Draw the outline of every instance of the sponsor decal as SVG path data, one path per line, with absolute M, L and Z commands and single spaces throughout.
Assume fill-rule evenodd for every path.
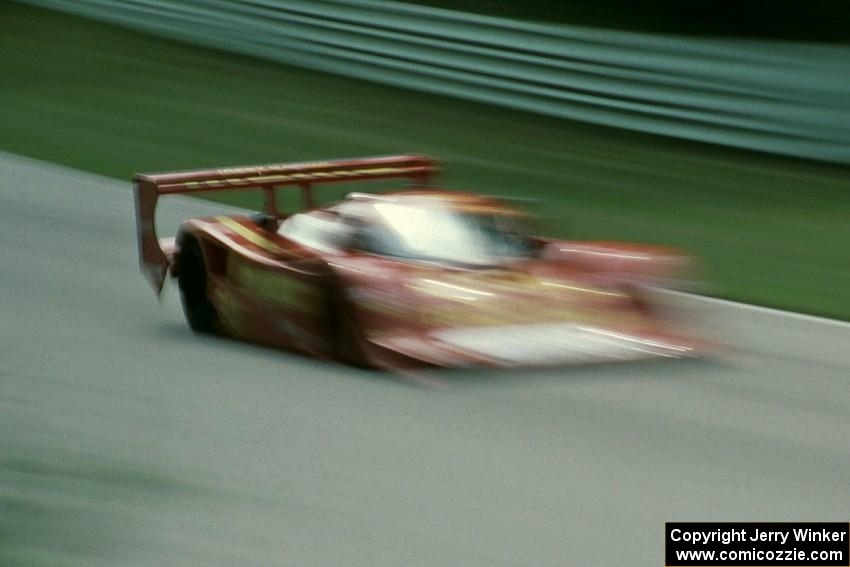
M 387 314 L 400 314 L 409 313 L 410 309 L 409 305 L 405 304 L 404 299 L 397 294 L 377 288 L 365 287 L 353 287 L 347 289 L 346 293 L 352 302 L 362 308 L 375 310 Z
M 352 178 L 379 175 L 394 175 L 407 173 L 410 168 L 392 167 L 382 167 L 306 172 L 278 173 L 282 167 L 272 166 L 267 166 L 262 168 L 241 168 L 218 170 L 218 173 L 227 175 L 231 174 L 238 175 L 243 173 L 249 176 L 179 183 L 168 185 L 163 185 L 162 189 L 184 188 L 189 189 L 218 188 L 225 188 L 229 186 L 250 185 L 274 185 L 293 181 L 302 182 L 319 181 L 340 178 Z M 284 166 L 283 169 L 295 169 L 295 166 Z M 322 166 L 320 162 L 317 166 Z
M 420 320 L 425 324 L 437 326 L 489 326 L 535 322 L 549 322 L 566 321 L 623 325 L 640 324 L 645 318 L 634 310 L 616 303 L 628 300 L 628 296 L 619 291 L 579 285 L 571 282 L 541 280 L 524 273 L 500 270 L 487 273 L 450 275 L 441 277 L 419 278 L 407 285 L 411 290 L 443 301 L 435 302 L 421 311 Z
M 253 244 L 273 254 L 279 254 L 283 252 L 282 248 L 272 241 L 260 234 L 241 224 L 232 218 L 224 216 L 219 216 L 214 219 L 219 222 L 234 232 L 235 232 Z
M 451 327 L 458 326 L 493 326 L 539 322 L 550 322 L 569 321 L 577 323 L 590 323 L 623 326 L 638 326 L 645 323 L 643 316 L 633 310 L 603 310 L 587 306 L 568 303 L 560 304 L 537 300 L 513 300 L 501 302 L 495 301 L 486 305 L 471 305 L 467 308 L 462 308 L 457 304 L 437 305 L 429 308 L 421 313 L 421 320 L 428 325 Z
M 213 292 L 214 302 L 219 321 L 225 328 L 233 334 L 239 335 L 243 335 L 243 322 L 239 300 L 235 296 L 235 295 L 227 286 L 219 285 L 214 288 Z
M 236 256 L 231 256 L 228 261 L 227 274 L 230 280 L 246 293 L 257 300 L 299 311 L 316 314 L 321 312 L 320 305 L 320 290 L 316 287 L 301 280 L 286 272 L 256 267 Z
M 218 169 L 217 173 L 223 175 L 239 175 L 262 174 L 268 173 L 273 171 L 286 170 L 293 170 L 309 168 L 326 167 L 331 166 L 333 162 L 309 162 L 290 164 L 273 164 L 262 166 L 253 166 L 226 168 Z

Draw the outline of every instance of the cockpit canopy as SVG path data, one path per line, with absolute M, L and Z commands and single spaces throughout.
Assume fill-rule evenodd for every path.
M 369 196 L 359 195 L 327 210 L 294 215 L 282 224 L 279 233 L 306 246 L 327 252 L 346 249 L 395 258 L 417 261 L 437 261 L 476 265 L 489 265 L 529 256 L 536 248 L 531 232 L 528 215 L 493 200 L 472 195 L 436 192 L 411 192 L 398 194 Z

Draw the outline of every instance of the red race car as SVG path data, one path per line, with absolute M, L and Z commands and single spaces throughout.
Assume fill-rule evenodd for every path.
M 562 241 L 535 236 L 529 215 L 496 198 L 432 188 L 429 184 L 436 167 L 430 158 L 412 155 L 245 167 L 134 176 L 141 267 L 158 294 L 168 273 L 178 280 L 184 312 L 190 328 L 370 367 L 396 369 L 418 366 L 521 366 L 693 355 L 697 344 L 673 317 L 644 290 L 646 284 L 683 276 L 690 258 L 672 249 L 620 243 Z M 260 189 L 266 194 L 263 213 L 186 219 L 175 238 L 157 239 L 154 222 L 158 196 Z M 312 190 L 320 184 L 392 178 L 404 179 L 411 185 L 399 191 L 379 194 L 352 193 L 343 201 L 316 208 Z M 276 209 L 277 188 L 300 188 L 304 203 L 303 212 L 286 215 Z

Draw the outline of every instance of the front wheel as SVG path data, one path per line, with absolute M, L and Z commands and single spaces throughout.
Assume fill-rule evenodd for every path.
M 342 287 L 329 291 L 327 298 L 327 320 L 326 335 L 328 343 L 328 354 L 333 358 L 353 365 L 360 366 L 364 365 L 364 358 L 356 326 L 352 319 L 351 306 L 346 301 Z
M 216 332 L 217 315 L 214 307 L 208 298 L 208 276 L 203 254 L 197 240 L 190 238 L 182 246 L 179 255 L 179 264 L 178 281 L 184 314 L 191 329 L 196 332 L 203 333 L 212 333 Z

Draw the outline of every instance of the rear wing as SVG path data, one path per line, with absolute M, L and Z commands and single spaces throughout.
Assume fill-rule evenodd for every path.
M 238 167 L 157 174 L 136 174 L 133 179 L 134 187 L 138 243 L 141 269 L 146 278 L 157 293 L 161 291 L 168 268 L 169 260 L 158 239 L 155 226 L 155 211 L 159 196 L 167 195 L 262 189 L 265 194 L 265 213 L 275 216 L 279 215 L 275 198 L 275 188 L 293 185 L 301 189 L 304 209 L 316 207 L 313 186 L 320 184 L 399 178 L 406 178 L 417 184 L 427 185 L 436 168 L 432 158 L 415 155 L 402 155 L 353 159 Z

